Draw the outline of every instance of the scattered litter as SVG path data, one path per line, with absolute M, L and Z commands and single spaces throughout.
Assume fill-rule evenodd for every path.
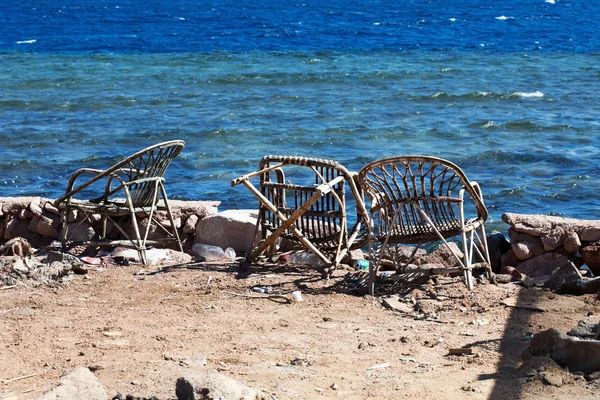
M 304 300 L 300 291 L 293 291 L 291 294 L 291 300 L 295 302 L 301 302 Z
M 390 366 L 390 363 L 386 363 L 379 364 L 372 366 L 366 369 L 369 370 L 373 370 L 382 369 L 386 368 Z
M 259 293 L 272 293 L 272 289 L 271 287 L 259 286 L 255 286 L 250 289 L 253 291 Z
M 485 318 L 478 318 L 480 319 L 473 320 L 470 324 L 482 326 L 485 325 L 489 325 L 489 320 Z

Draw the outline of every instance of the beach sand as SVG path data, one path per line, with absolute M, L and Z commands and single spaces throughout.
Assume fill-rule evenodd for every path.
M 348 271 L 338 271 L 328 282 L 312 269 L 253 269 L 248 278 L 237 279 L 237 263 L 198 263 L 142 270 L 141 265 L 115 266 L 91 270 L 87 275 L 75 275 L 71 282 L 57 286 L 20 286 L 0 291 L 0 398 L 35 399 L 57 384 L 60 377 L 76 366 L 91 367 L 111 398 L 118 393 L 142 397 L 156 396 L 159 400 L 175 399 L 175 381 L 185 373 L 211 371 L 231 377 L 268 394 L 273 399 L 482 399 L 599 398 L 598 381 L 589 383 L 560 369 L 553 372 L 561 378 L 559 387 L 544 383 L 539 371 L 532 372 L 521 366 L 520 355 L 532 333 L 554 327 L 565 333 L 586 318 L 598 322 L 600 303 L 596 296 L 560 296 L 538 288 L 525 289 L 516 284 L 478 285 L 469 293 L 458 278 L 443 278 L 413 290 L 406 298 L 410 310 L 415 302 L 418 312 L 404 313 L 390 310 L 381 305 L 381 298 L 352 295 L 343 278 Z M 301 291 L 303 302 L 292 302 L 251 291 L 254 285 L 271 287 L 274 294 Z M 475 354 L 449 355 L 454 348 L 472 348 Z

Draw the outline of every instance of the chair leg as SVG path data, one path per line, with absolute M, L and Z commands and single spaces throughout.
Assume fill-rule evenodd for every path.
M 472 257 L 472 249 L 469 248 L 469 242 L 467 238 L 467 233 L 463 231 L 461 235 L 463 251 L 464 267 L 464 275 L 465 283 L 469 291 L 472 291 L 473 287 L 473 283 L 471 263 Z

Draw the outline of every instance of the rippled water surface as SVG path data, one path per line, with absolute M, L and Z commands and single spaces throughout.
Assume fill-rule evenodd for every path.
M 230 188 L 230 180 L 255 169 L 262 155 L 280 153 L 336 159 L 355 171 L 371 160 L 398 154 L 429 154 L 453 160 L 482 185 L 493 223 L 498 223 L 504 211 L 544 213 L 580 218 L 600 218 L 599 138 L 600 104 L 598 97 L 600 58 L 594 33 L 597 23 L 588 15 L 600 6 L 577 1 L 535 2 L 477 2 L 476 8 L 437 2 L 409 2 L 413 8 L 399 8 L 396 1 L 334 2 L 326 7 L 283 1 L 279 17 L 273 2 L 261 1 L 244 9 L 233 2 L 176 1 L 162 4 L 153 0 L 144 8 L 136 2 L 40 2 L 35 8 L 24 2 L 0 6 L 0 110 L 0 196 L 42 195 L 53 199 L 63 193 L 69 173 L 82 166 L 102 168 L 150 144 L 171 139 L 185 139 L 186 149 L 167 172 L 168 190 L 175 199 L 221 199 L 221 209 L 255 207 L 255 199 L 241 187 Z M 35 28 L 26 23 L 28 18 L 39 23 Z M 581 16 L 579 27 L 568 23 Z

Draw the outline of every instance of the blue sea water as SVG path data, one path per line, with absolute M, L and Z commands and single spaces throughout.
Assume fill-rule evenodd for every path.
M 482 185 L 491 223 L 503 229 L 500 217 L 503 212 L 543 213 L 578 218 L 600 218 L 599 140 L 600 136 L 600 2 L 576 0 L 466 0 L 448 1 L 332 0 L 328 1 L 258 0 L 252 2 L 188 0 L 94 0 L 12 1 L 0 2 L 0 197 L 36 195 L 57 199 L 63 192 L 69 175 L 80 166 L 105 168 L 124 156 L 162 140 L 185 139 L 186 148 L 166 173 L 169 196 L 189 200 L 222 200 L 221 209 L 257 207 L 255 199 L 242 187 L 230 188 L 230 179 L 254 170 L 265 154 L 291 154 L 336 159 L 353 171 L 375 159 L 402 154 L 428 154 L 453 160 Z

